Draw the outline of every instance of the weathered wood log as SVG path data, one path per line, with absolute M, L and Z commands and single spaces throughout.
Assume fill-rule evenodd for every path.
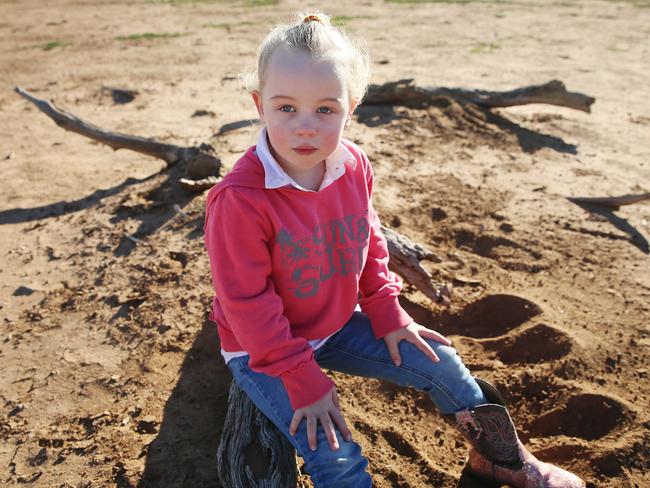
M 429 273 L 421 266 L 420 261 L 429 260 L 438 263 L 443 261 L 432 252 L 426 249 L 419 244 L 413 242 L 405 236 L 383 225 L 381 229 L 386 238 L 389 252 L 389 268 L 400 275 L 409 283 L 415 287 L 436 303 L 450 303 L 451 290 L 446 285 L 434 281 Z
M 491 91 L 441 87 L 435 88 L 418 87 L 412 79 L 404 79 L 394 82 L 388 82 L 382 85 L 370 85 L 364 104 L 377 104 L 423 106 L 434 104 L 442 97 L 450 97 L 462 102 L 471 103 L 488 108 L 505 107 L 535 103 L 549 104 L 571 108 L 589 113 L 591 105 L 595 102 L 595 98 L 581 93 L 568 92 L 563 82 L 556 80 L 540 85 L 533 85 L 507 91 Z
M 219 176 L 221 162 L 211 145 L 203 143 L 199 146 L 185 147 L 162 143 L 150 139 L 108 131 L 100 128 L 56 107 L 51 103 L 45 100 L 37 98 L 19 87 L 15 87 L 15 91 L 24 98 L 32 103 L 58 125 L 66 130 L 71 131 L 109 146 L 114 150 L 127 149 L 161 159 L 166 162 L 167 168 L 179 163 L 185 163 L 188 177 L 196 180 L 212 176 Z
M 596 197 L 592 198 L 586 197 L 568 197 L 568 200 L 578 204 L 582 204 L 602 206 L 618 210 L 621 206 L 634 204 L 646 200 L 650 199 L 650 192 L 646 193 L 640 194 L 630 194 L 613 197 Z
M 261 413 L 245 393 L 233 381 L 230 388 L 228 407 L 220 443 L 217 454 L 218 473 L 223 486 L 227 488 L 287 488 L 296 486 L 297 478 L 295 451 L 286 438 L 265 415 Z

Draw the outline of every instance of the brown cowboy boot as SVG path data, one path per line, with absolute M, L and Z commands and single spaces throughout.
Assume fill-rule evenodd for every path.
M 475 378 L 489 403 L 463 410 L 454 414 L 456 425 L 471 444 L 466 469 L 480 477 L 497 481 L 515 488 L 585 488 L 585 483 L 579 477 L 554 465 L 542 462 L 526 450 L 518 438 L 513 422 L 505 407 L 505 403 L 498 390 L 488 383 L 477 378 Z

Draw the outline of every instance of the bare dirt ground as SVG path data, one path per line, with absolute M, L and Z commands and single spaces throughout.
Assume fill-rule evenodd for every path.
M 235 77 L 251 67 L 264 27 L 305 6 L 295 1 L 256 7 L 240 2 L 0 1 L 0 173 L 3 179 L 0 200 L 0 402 L 0 484 L 42 487 L 218 487 L 215 458 L 231 380 L 219 354 L 218 336 L 207 318 L 212 292 L 202 233 L 205 195 L 188 195 L 173 183 L 180 170 L 158 174 L 164 163 L 132 152 L 112 150 L 61 129 L 11 90 L 17 84 L 102 127 L 185 145 L 211 142 L 228 169 L 255 139 L 256 128 L 249 127 L 218 135 L 221 125 L 255 117 L 254 107 Z M 377 171 L 376 207 L 384 223 L 437 252 L 446 262 L 429 266 L 436 278 L 454 285 L 453 306 L 444 310 L 407 286 L 403 302 L 420 322 L 449 334 L 474 374 L 495 382 L 504 390 L 522 438 L 538 456 L 576 471 L 594 487 L 650 487 L 649 359 L 650 355 L 650 204 L 646 202 L 612 211 L 576 206 L 565 197 L 650 192 L 650 9 L 645 1 L 535 1 L 454 3 L 325 2 L 322 6 L 349 30 L 366 38 L 373 57 L 373 83 L 414 77 L 420 85 L 504 89 L 561 78 L 570 89 L 597 97 L 591 114 L 550 106 L 534 105 L 492 111 L 466 110 L 454 103 L 426 109 L 362 106 L 347 136 L 365 147 Z M 332 374 L 341 392 L 343 412 L 367 455 L 376 487 L 456 486 L 465 454 L 461 441 L 420 394 L 373 381 Z M 140 92 L 131 103 L 114 103 L 103 86 L 130 88 Z

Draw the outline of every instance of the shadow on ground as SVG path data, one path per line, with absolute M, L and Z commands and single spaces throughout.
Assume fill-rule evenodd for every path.
M 231 376 L 220 355 L 220 345 L 215 325 L 206 318 L 201 331 L 197 336 L 182 365 L 179 378 L 164 408 L 163 418 L 157 437 L 148 447 L 146 454 L 145 470 L 137 488 L 217 488 L 221 486 L 217 473 L 217 451 L 227 407 L 227 397 L 231 380 Z
M 61 201 L 36 207 L 28 208 L 17 208 L 0 211 L 0 225 L 7 224 L 12 224 L 40 220 L 72 213 L 87 209 L 97 205 L 105 198 L 117 194 L 133 185 L 144 182 L 158 175 L 154 174 L 142 179 L 128 178 L 121 183 L 113 187 L 106 189 L 97 190 L 85 197 L 76 200 L 68 201 Z
M 437 107 L 441 111 L 433 118 L 447 119 L 451 123 L 440 125 L 437 121 L 417 120 L 418 127 L 428 128 L 434 132 L 449 130 L 449 124 L 463 133 L 472 132 L 479 136 L 475 141 L 480 141 L 482 136 L 486 145 L 493 143 L 495 134 L 508 133 L 515 137 L 517 143 L 524 153 L 534 153 L 542 149 L 547 148 L 561 153 L 578 154 L 577 146 L 566 142 L 561 138 L 528 129 L 485 107 L 443 96 L 437 98 L 426 104 L 404 105 L 414 110 L 426 110 L 430 107 Z M 409 115 L 397 113 L 394 105 L 382 104 L 362 105 L 356 110 L 356 121 L 369 127 L 389 125 L 394 121 L 402 119 L 409 119 Z
M 515 136 L 519 145 L 523 152 L 528 153 L 534 153 L 544 148 L 550 149 L 560 153 L 573 154 L 578 154 L 577 146 L 566 142 L 562 139 L 558 137 L 530 130 L 515 123 L 508 119 L 485 108 L 481 108 L 486 115 L 486 120 L 490 123 L 495 125 L 502 130 Z
M 31 208 L 17 208 L 0 211 L 0 225 L 37 221 L 70 214 L 102 205 L 103 199 L 123 193 L 128 197 L 130 192 L 141 198 L 143 205 L 129 206 L 118 203 L 105 210 L 113 214 L 110 221 L 114 225 L 126 220 L 140 221 L 137 230 L 129 236 L 123 235 L 119 244 L 113 251 L 115 256 L 125 256 L 130 254 L 139 240 L 154 234 L 188 205 L 198 194 L 183 189 L 178 183 L 178 179 L 185 176 L 185 165 L 176 165 L 160 173 L 153 174 L 142 179 L 128 178 L 123 182 L 111 188 L 98 190 L 87 196 L 76 200 L 58 202 Z M 195 230 L 186 237 L 193 239 L 203 236 L 203 218 L 201 217 L 194 226 Z
M 629 236 L 629 242 L 632 244 L 645 254 L 650 254 L 650 245 L 645 237 L 632 225 L 625 219 L 615 214 L 613 209 L 601 206 L 574 202 L 575 204 L 579 206 L 588 213 L 595 214 L 607 220 L 615 227 Z

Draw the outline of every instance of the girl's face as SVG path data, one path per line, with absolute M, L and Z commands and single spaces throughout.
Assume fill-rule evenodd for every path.
M 335 151 L 340 141 L 344 127 L 349 124 L 354 108 L 349 99 L 347 85 L 343 76 L 336 68 L 336 63 L 328 59 L 316 61 L 305 51 L 297 49 L 276 51 L 270 59 L 261 93 L 255 90 L 252 94 L 261 120 L 266 125 L 271 151 L 278 162 L 290 176 L 311 175 L 316 171 L 322 171 L 322 162 Z

